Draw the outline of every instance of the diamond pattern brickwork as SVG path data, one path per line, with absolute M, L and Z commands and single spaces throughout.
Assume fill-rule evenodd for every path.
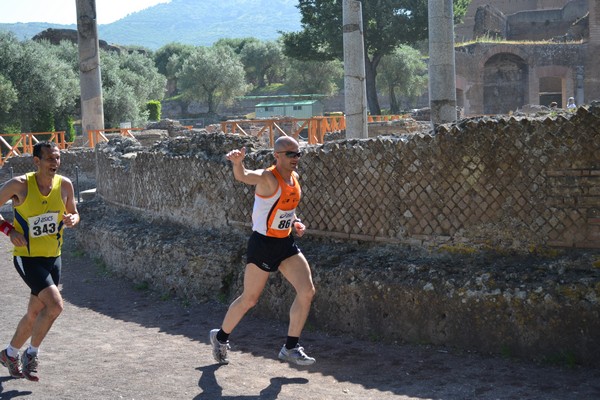
M 451 126 L 441 126 L 435 132 L 364 139 L 339 140 L 305 147 L 299 170 L 303 196 L 298 213 L 313 234 L 352 239 L 386 241 L 433 246 L 448 243 L 483 245 L 501 249 L 527 250 L 537 246 L 600 247 L 600 105 L 591 105 L 571 114 L 533 118 L 517 117 L 464 119 Z M 245 164 L 248 169 L 266 168 L 274 162 L 270 149 L 259 149 L 261 144 L 255 139 L 234 135 L 197 133 L 191 138 L 174 138 L 148 151 L 139 151 L 135 157 L 115 156 L 110 144 L 98 153 L 98 190 L 107 200 L 193 225 L 225 226 L 250 224 L 254 188 L 234 181 L 230 163 L 223 158 L 226 151 L 246 145 L 249 149 Z

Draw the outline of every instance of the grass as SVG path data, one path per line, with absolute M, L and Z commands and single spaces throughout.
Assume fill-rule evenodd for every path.
M 111 271 L 108 268 L 105 262 L 100 258 L 94 258 L 94 263 L 96 266 L 98 270 L 100 275 L 106 277 L 111 275 Z
M 559 43 L 548 40 L 526 40 L 522 41 L 512 40 L 508 40 L 503 38 L 493 37 L 488 35 L 484 35 L 473 40 L 456 44 L 455 47 L 467 46 L 472 44 L 481 43 L 501 44 L 522 45 L 536 45 L 559 44 L 580 44 L 584 42 L 581 40 L 566 42 L 561 42 Z
M 160 296 L 160 300 L 163 301 L 167 301 L 171 300 L 172 297 L 171 297 L 170 293 L 164 293 Z
M 75 258 L 81 258 L 85 257 L 86 254 L 85 251 L 82 249 L 79 248 L 72 251 L 71 250 L 71 255 Z
M 543 362 L 550 364 L 550 365 L 563 366 L 570 368 L 574 368 L 577 364 L 577 360 L 575 355 L 569 351 L 562 351 L 555 354 L 544 358 Z
M 150 286 L 148 282 L 144 281 L 133 284 L 134 285 L 134 289 L 138 291 L 145 291 L 149 290 Z

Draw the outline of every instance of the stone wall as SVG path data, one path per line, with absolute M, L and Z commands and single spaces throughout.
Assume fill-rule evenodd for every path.
M 516 117 L 492 119 L 486 117 L 463 120 L 449 128 L 444 126 L 435 132 L 396 136 L 380 136 L 372 139 L 332 141 L 319 146 L 306 146 L 299 171 L 304 187 L 304 196 L 299 214 L 307 221 L 312 232 L 334 237 L 425 246 L 466 243 L 472 246 L 527 252 L 531 249 L 554 246 L 600 248 L 600 237 L 597 221 L 600 211 L 600 156 L 597 150 L 600 107 L 579 107 L 577 114 L 567 113 L 535 119 Z M 230 166 L 224 157 L 226 151 L 246 144 L 250 151 L 245 164 L 250 168 L 266 167 L 272 163 L 271 150 L 258 149 L 257 142 L 240 136 L 197 132 L 189 136 L 169 139 L 149 150 L 122 138 L 99 146 L 97 188 L 99 194 L 109 202 L 136 209 L 145 210 L 159 216 L 196 227 L 223 227 L 229 224 L 249 224 L 252 201 L 251 188 L 233 181 Z
M 433 344 L 521 357 L 598 365 L 600 358 L 600 259 L 595 248 L 600 248 L 600 156 L 598 152 L 600 105 L 579 108 L 576 114 L 556 113 L 539 117 L 472 118 L 426 133 L 328 142 L 318 146 L 306 146 L 299 171 L 304 192 L 299 213 L 310 229 L 298 243 L 312 266 L 317 293 L 308 324 L 318 329 L 378 340 Z M 252 188 L 234 181 L 229 163 L 224 158 L 225 152 L 244 145 L 248 148 L 247 168 L 260 168 L 272 164 L 272 153 L 253 138 L 195 131 L 188 135 L 164 140 L 149 149 L 128 138 L 118 138 L 96 148 L 98 196 L 93 201 L 81 203 L 82 223 L 75 231 L 79 244 L 115 271 L 134 280 L 147 282 L 155 290 L 201 301 L 216 300 L 228 303 L 240 293 L 252 201 Z M 286 319 L 293 294 L 289 285 L 274 274 L 253 314 Z
M 76 192 L 90 189 L 96 187 L 96 163 L 93 149 L 74 149 L 70 150 L 65 150 L 61 151 L 61 165 L 59 173 L 67 177 L 73 182 Z M 22 156 L 8 158 L 0 170 L 0 180 L 3 182 L 9 179 L 11 174 L 14 176 L 26 173 L 35 170 L 35 168 L 31 154 L 25 154 Z
M 487 5 L 492 5 L 506 15 L 517 13 L 517 12 L 527 10 L 554 9 L 561 9 L 573 0 L 521 0 L 517 1 L 513 0 L 472 0 L 469 5 L 465 16 L 462 23 L 457 25 L 455 29 L 456 38 L 458 42 L 472 40 L 474 37 L 475 16 L 478 8 Z

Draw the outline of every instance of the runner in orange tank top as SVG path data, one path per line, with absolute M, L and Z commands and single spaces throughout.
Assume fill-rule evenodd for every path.
M 296 292 L 296 296 L 291 306 L 287 340 L 280 350 L 278 357 L 283 361 L 299 365 L 312 365 L 316 359 L 307 355 L 298 340 L 305 324 L 315 292 L 309 264 L 297 246 L 291 233 L 293 228 L 299 238 L 304 234 L 306 227 L 296 216 L 296 207 L 300 200 L 301 192 L 297 170 L 301 154 L 297 140 L 283 135 L 275 141 L 274 148 L 275 165 L 266 169 L 246 170 L 243 164 L 247 149 L 232 150 L 225 156 L 232 162 L 235 179 L 246 184 L 255 186 L 255 199 L 252 218 L 253 222 L 253 231 L 248 241 L 247 260 L 245 271 L 243 292 L 230 306 L 225 316 L 220 329 L 211 329 L 209 338 L 213 347 L 213 356 L 219 364 L 228 364 L 229 336 L 247 312 L 257 303 L 271 272 L 279 271 L 294 288 Z

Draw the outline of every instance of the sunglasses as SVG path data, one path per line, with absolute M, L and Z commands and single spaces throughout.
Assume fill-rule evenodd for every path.
M 285 153 L 286 157 L 291 158 L 298 158 L 302 157 L 303 153 L 300 151 L 296 152 L 292 151 L 282 151 L 276 153 Z

